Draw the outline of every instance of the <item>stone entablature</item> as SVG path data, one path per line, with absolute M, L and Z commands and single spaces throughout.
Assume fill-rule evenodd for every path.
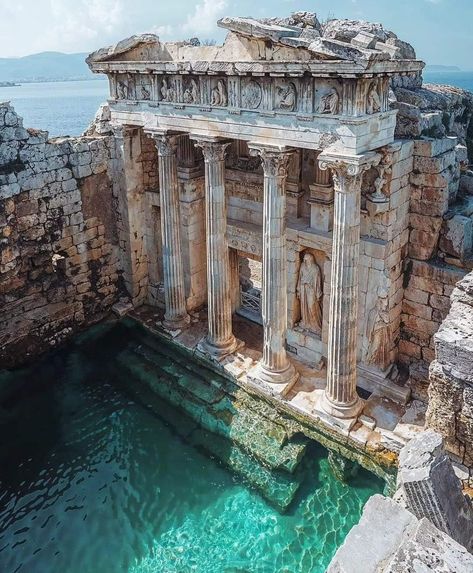
M 302 69 L 297 64 L 275 65 L 266 64 L 261 71 L 250 70 L 246 64 L 238 72 L 233 65 L 226 71 L 222 70 L 230 65 L 222 62 L 217 71 L 188 70 L 170 71 L 148 68 L 138 71 L 135 66 L 124 62 L 119 65 L 99 66 L 109 76 L 111 85 L 111 99 L 116 101 L 149 102 L 151 106 L 160 105 L 170 105 L 179 109 L 196 107 L 208 111 L 218 108 L 226 108 L 232 113 L 250 111 L 262 114 L 296 114 L 301 121 L 314 121 L 313 115 L 360 116 L 389 111 L 388 95 L 390 74 L 386 72 L 378 75 L 366 74 L 356 78 L 351 77 L 345 78 L 342 74 L 324 73 Z

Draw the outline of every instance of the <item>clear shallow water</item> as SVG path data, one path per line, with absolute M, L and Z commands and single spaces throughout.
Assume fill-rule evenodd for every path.
M 130 334 L 118 328 L 91 343 L 94 352 L 83 352 L 83 346 L 74 343 L 8 380 L 23 385 L 0 409 L 0 572 L 5 573 L 21 572 L 32 573 L 254 573 L 321 573 L 350 528 L 358 521 L 362 507 L 371 494 L 381 491 L 382 484 L 368 473 L 361 473 L 350 487 L 335 480 L 330 474 L 323 448 L 311 448 L 305 460 L 305 481 L 288 511 L 282 515 L 238 477 L 179 438 L 147 404 L 135 401 L 124 387 L 116 385 L 112 365 L 115 357 L 129 340 Z
M 19 115 L 24 118 L 24 126 L 49 131 L 50 137 L 67 135 L 74 136 L 82 134 L 94 117 L 100 104 L 106 101 L 108 94 L 108 79 L 99 79 L 98 80 L 28 83 L 12 87 L 0 87 L 0 101 L 11 101 Z

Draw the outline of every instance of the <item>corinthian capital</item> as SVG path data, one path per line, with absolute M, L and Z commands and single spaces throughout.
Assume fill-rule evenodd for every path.
M 191 137 L 191 139 L 194 139 L 196 147 L 201 147 L 204 158 L 205 163 L 211 163 L 219 161 L 224 161 L 226 154 L 227 149 L 231 142 L 223 140 L 201 139 L 195 139 Z
M 340 192 L 350 192 L 357 191 L 360 187 L 363 174 L 372 167 L 379 164 L 381 156 L 374 152 L 370 152 L 360 155 L 345 155 L 333 152 L 322 152 L 318 158 L 320 170 L 325 170 L 330 169 L 333 177 L 335 189 Z
M 175 133 L 169 132 L 146 132 L 154 141 L 157 149 L 160 156 L 172 156 L 176 154 L 179 135 Z
M 264 173 L 265 176 L 274 177 L 286 177 L 287 175 L 289 163 L 293 150 L 279 150 L 266 147 L 252 146 L 250 144 L 250 151 L 252 155 L 259 155 L 261 159 Z

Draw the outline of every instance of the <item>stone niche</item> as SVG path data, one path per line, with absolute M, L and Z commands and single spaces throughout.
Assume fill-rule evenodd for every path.
M 298 355 L 300 359 L 313 365 L 318 363 L 322 357 L 326 355 L 327 330 L 326 332 L 328 314 L 327 297 L 323 296 L 328 292 L 327 277 L 327 267 L 330 263 L 323 251 L 296 244 L 296 248 L 289 252 L 288 299 L 288 321 L 287 340 L 288 350 Z M 289 248 L 294 245 L 290 241 Z

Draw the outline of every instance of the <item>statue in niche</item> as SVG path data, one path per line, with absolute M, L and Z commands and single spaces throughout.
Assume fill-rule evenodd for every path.
M 218 80 L 217 84 L 211 91 L 211 105 L 214 106 L 227 107 L 227 94 L 225 85 L 223 80 Z
M 366 325 L 366 338 L 368 343 L 368 347 L 365 360 L 367 364 L 378 366 L 383 369 L 389 365 L 389 321 L 388 296 L 380 296 L 376 302 L 375 306 L 369 312 Z
M 198 103 L 199 99 L 199 95 L 197 83 L 195 79 L 192 79 L 189 86 L 188 86 L 184 92 L 183 97 L 184 103 L 192 104 L 193 103 Z
M 313 332 L 320 335 L 322 328 L 322 299 L 323 295 L 321 271 L 315 260 L 314 254 L 305 251 L 299 272 L 299 276 L 296 289 L 296 292 L 300 302 L 301 314 L 301 319 L 299 324 L 302 328 Z
M 381 99 L 377 89 L 377 85 L 375 81 L 373 81 L 370 86 L 368 91 L 367 104 L 367 114 L 371 114 L 379 112 L 381 109 Z
M 141 99 L 144 100 L 150 100 L 151 98 L 151 94 L 150 90 L 147 86 L 143 85 L 141 87 Z
M 128 99 L 128 84 L 126 80 L 119 80 L 117 83 L 117 92 L 119 99 Z
M 257 109 L 261 103 L 262 97 L 262 91 L 261 87 L 257 81 L 250 80 L 244 89 L 242 99 L 242 107 L 249 109 Z
M 168 80 L 165 76 L 162 81 L 161 92 L 162 97 L 162 101 L 167 102 L 173 102 L 175 99 L 175 91 L 171 83 L 171 81 L 168 82 Z
M 337 115 L 339 108 L 339 96 L 338 92 L 336 88 L 331 88 L 326 94 L 321 97 L 320 102 L 319 109 L 319 113 Z
M 279 87 L 278 90 L 279 96 L 280 98 L 278 106 L 279 109 L 287 111 L 294 111 L 296 106 L 296 100 L 297 94 L 295 85 L 291 81 L 286 88 Z

